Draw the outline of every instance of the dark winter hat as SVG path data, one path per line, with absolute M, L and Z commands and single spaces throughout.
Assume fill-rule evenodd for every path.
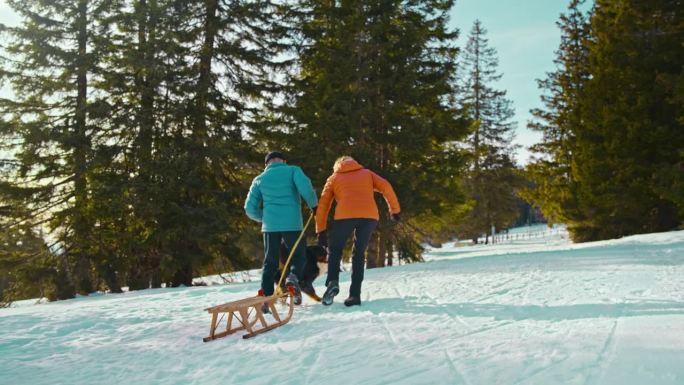
M 266 164 L 271 160 L 277 158 L 284 160 L 286 160 L 286 159 L 283 153 L 279 151 L 271 151 L 266 155 L 264 163 Z

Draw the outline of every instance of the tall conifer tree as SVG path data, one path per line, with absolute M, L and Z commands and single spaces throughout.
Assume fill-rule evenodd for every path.
M 13 98 L 0 101 L 0 109 L 8 122 L 3 133 L 14 145 L 10 150 L 16 157 L 16 167 L 7 175 L 2 192 L 4 198 L 30 210 L 22 210 L 15 223 L 39 225 L 47 222 L 62 248 L 57 252 L 66 257 L 62 270 L 71 271 L 70 278 L 79 293 L 87 294 L 95 289 L 92 268 L 98 257 L 88 247 L 91 240 L 93 224 L 87 214 L 91 199 L 89 180 L 89 163 L 93 160 L 92 141 L 98 130 L 98 124 L 104 117 L 98 107 L 101 96 L 93 84 L 98 78 L 98 53 L 100 48 L 93 38 L 99 21 L 109 10 L 107 2 L 92 0 L 73 1 L 9 1 L 10 6 L 25 20 L 19 27 L 3 27 L 3 31 L 10 39 L 4 50 L 10 57 L 3 61 L 3 79 L 10 83 L 14 94 Z
M 562 14 L 557 24 L 561 31 L 561 42 L 554 61 L 557 67 L 556 71 L 548 73 L 545 79 L 538 81 L 539 87 L 546 92 L 541 98 L 544 108 L 535 109 L 531 111 L 536 120 L 529 124 L 529 128 L 543 133 L 542 141 L 530 148 L 539 156 L 527 166 L 528 175 L 535 185 L 524 192 L 525 198 L 540 207 L 545 217 L 551 222 L 564 223 L 570 220 L 569 211 L 577 205 L 576 189 L 578 184 L 572 175 L 573 158 L 575 142 L 575 133 L 582 125 L 582 92 L 589 78 L 587 45 L 590 34 L 588 15 L 582 8 L 584 0 L 572 0 L 567 13 Z
M 171 193 L 161 223 L 166 232 L 164 241 L 176 267 L 171 284 L 191 284 L 193 272 L 222 255 L 234 256 L 223 260 L 234 266 L 246 266 L 245 254 L 236 246 L 247 223 L 242 209 L 250 175 L 243 166 L 254 159 L 254 150 L 247 142 L 245 132 L 259 121 L 274 94 L 278 91 L 277 84 L 270 77 L 279 70 L 280 40 L 284 32 L 280 24 L 282 7 L 270 1 L 252 0 L 206 0 L 198 4 L 188 25 L 191 36 L 196 38 L 186 46 L 188 56 L 197 59 L 187 63 L 190 76 L 181 90 L 191 94 L 185 101 L 181 116 L 175 116 L 175 127 L 171 135 L 175 148 L 168 162 L 175 166 L 164 178 Z
M 285 144 L 292 152 L 294 157 L 313 177 L 315 184 L 321 186 L 330 173 L 334 159 L 342 155 L 352 155 L 362 163 L 390 180 L 398 192 L 406 219 L 431 211 L 439 213 L 459 199 L 456 176 L 461 165 L 460 152 L 447 144 L 463 137 L 465 129 L 458 110 L 447 100 L 454 91 L 452 87 L 456 49 L 453 42 L 457 34 L 447 28 L 447 14 L 454 2 L 445 0 L 411 2 L 396 0 L 340 2 L 304 1 L 303 8 L 308 11 L 302 25 L 304 43 L 301 55 L 301 71 L 296 81 L 297 97 L 290 112 L 297 124 L 287 132 Z M 392 228 L 384 212 L 375 238 L 369 247 L 368 267 L 383 266 L 397 245 L 401 245 L 405 256 L 419 257 L 420 251 L 415 242 L 408 239 L 416 233 Z
M 591 74 L 582 101 L 585 105 L 582 116 L 584 124 L 578 132 L 574 158 L 574 174 L 579 183 L 578 197 L 580 205 L 574 216 L 571 229 L 578 240 L 602 239 L 636 233 L 671 229 L 680 222 L 672 202 L 659 196 L 653 189 L 653 177 L 656 172 L 679 161 L 679 153 L 684 147 L 684 130 L 677 119 L 679 106 L 674 102 L 675 89 L 673 80 L 681 73 L 684 56 L 682 20 L 684 10 L 678 2 L 666 1 L 653 1 L 601 0 L 596 2 L 595 12 L 591 20 L 593 38 L 589 43 L 589 70 Z
M 514 146 L 512 144 L 514 124 L 511 120 L 514 114 L 511 101 L 506 98 L 506 91 L 496 89 L 495 84 L 502 76 L 498 71 L 498 60 L 495 49 L 489 46 L 486 31 L 478 19 L 474 24 L 465 47 L 462 63 L 461 103 L 472 123 L 472 130 L 467 145 L 472 154 L 466 179 L 466 190 L 472 203 L 472 208 L 459 227 L 460 236 L 476 239 L 481 234 L 489 234 L 491 227 L 498 229 L 509 227 L 517 215 L 516 189 L 519 185 L 519 179 L 515 174 L 515 165 L 513 157 Z
M 549 125 L 539 125 L 545 134 L 545 142 L 536 148 L 549 157 L 536 163 L 530 168 L 537 176 L 539 189 L 528 196 L 556 219 L 567 223 L 574 240 L 583 241 L 611 238 L 631 234 L 671 229 L 681 223 L 682 153 L 684 146 L 684 132 L 681 119 L 682 105 L 678 96 L 677 79 L 681 76 L 684 48 L 681 42 L 684 35 L 682 8 L 677 2 L 663 1 L 599 0 L 595 4 L 588 26 L 578 9 L 579 2 L 572 2 L 569 15 L 560 21 L 565 35 L 558 55 L 562 65 L 545 86 L 552 92 L 546 110 L 536 114 Z
M 0 187 L 0 201 L 30 210 L 10 210 L 16 220 L 6 226 L 17 226 L 27 221 L 35 228 L 50 222 L 56 242 L 60 272 L 65 272 L 81 293 L 90 292 L 104 282 L 111 291 L 120 291 L 122 284 L 134 289 L 191 283 L 195 274 L 223 269 L 242 268 L 250 264 L 250 255 L 238 246 L 253 232 L 244 219 L 242 206 L 255 157 L 246 134 L 280 92 L 273 75 L 286 65 L 279 63 L 289 6 L 261 0 L 210 0 L 202 1 L 146 0 L 85 1 L 73 2 L 28 1 L 9 4 L 27 21 L 19 28 L 2 28 L 8 38 L 2 76 L 14 86 L 14 98 L 2 101 L 2 135 L 15 159 L 4 165 L 9 172 Z

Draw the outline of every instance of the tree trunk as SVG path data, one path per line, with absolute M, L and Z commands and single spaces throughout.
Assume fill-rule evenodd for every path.
M 378 232 L 378 249 L 376 263 L 376 267 L 385 267 L 386 256 L 387 250 L 386 245 L 388 237 L 388 229 L 381 229 Z
M 53 282 L 55 288 L 53 293 L 48 296 L 49 300 L 60 300 L 74 298 L 76 291 L 71 279 L 70 281 L 69 262 L 64 254 L 61 258 L 61 267 L 56 269 Z
M 86 178 L 87 164 L 87 153 L 90 146 L 87 135 L 87 110 L 87 78 L 88 62 L 86 49 L 87 45 L 87 0 L 80 0 L 78 4 L 78 17 L 76 23 L 78 29 L 77 42 L 78 46 L 77 67 L 77 92 L 74 131 L 74 215 L 74 222 L 73 226 L 76 255 L 75 279 L 77 292 L 86 295 L 94 291 L 91 277 L 91 261 L 86 252 L 90 228 L 87 222 L 86 212 L 87 204 L 87 182 Z
M 155 54 L 156 50 L 156 0 L 151 0 L 149 4 L 146 0 L 138 0 L 136 8 L 136 13 L 138 17 L 138 36 L 137 59 L 135 66 L 135 81 L 140 104 L 137 110 L 138 135 L 136 139 L 137 163 L 138 171 L 136 192 L 137 198 L 137 213 L 149 226 L 154 227 L 154 195 L 152 186 L 153 182 L 152 147 L 155 129 L 155 96 L 157 89 Z M 131 290 L 145 289 L 149 287 L 150 278 L 148 272 L 151 262 L 148 248 L 141 251 L 136 267 L 131 268 L 128 285 Z
M 150 279 L 152 288 L 161 288 L 162 284 L 161 265 L 160 257 L 157 255 L 151 256 L 151 271 L 150 275 L 151 275 Z
M 391 239 L 391 238 L 386 240 L 386 244 L 387 262 L 387 266 L 393 266 L 393 243 Z
M 141 290 L 149 288 L 149 279 L 148 275 L 140 264 L 136 264 L 130 268 L 128 272 L 127 283 L 130 291 L 137 290 Z
M 206 14 L 204 29 L 204 41 L 200 52 L 199 69 L 199 74 L 196 92 L 194 111 L 194 125 L 193 134 L 195 138 L 201 141 L 205 140 L 207 133 L 206 119 L 209 91 L 211 84 L 211 79 L 212 63 L 214 55 L 214 45 L 218 29 L 218 0 L 205 0 Z
M 119 282 L 118 275 L 116 271 L 110 264 L 106 264 L 102 269 L 102 273 L 104 277 L 105 283 L 109 289 L 111 293 L 122 293 L 123 291 Z
M 138 59 L 136 73 L 136 84 L 140 99 L 140 107 L 138 111 L 138 122 L 139 130 L 137 147 L 141 179 L 146 183 L 147 181 L 151 159 L 151 153 L 154 124 L 154 103 L 155 85 L 153 79 L 156 68 L 154 64 L 155 48 L 155 35 L 156 21 L 153 15 L 156 10 L 150 10 L 146 0 L 139 0 L 138 5 Z M 152 1 L 152 6 L 156 5 L 156 1 Z M 148 187 L 144 182 L 142 186 Z
M 188 262 L 179 269 L 175 273 L 171 283 L 171 287 L 177 287 L 181 285 L 188 286 L 192 286 L 193 276 L 193 271 L 191 263 Z

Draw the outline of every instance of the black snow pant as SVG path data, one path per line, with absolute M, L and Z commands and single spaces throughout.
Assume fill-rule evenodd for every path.
M 354 242 L 352 252 L 352 280 L 349 294 L 351 296 L 360 297 L 361 291 L 361 287 L 364 276 L 365 252 L 372 234 L 378 222 L 377 220 L 365 218 L 358 218 L 356 219 L 347 219 L 335 220 L 331 226 L 330 243 L 330 252 L 328 260 L 328 273 L 326 283 L 339 280 L 340 265 L 343 250 L 349 236 L 354 233 Z
M 274 294 L 274 279 L 279 267 L 280 242 L 284 242 L 288 250 L 291 250 L 300 234 L 300 231 L 285 231 L 283 232 L 264 232 L 263 237 L 265 253 L 262 276 L 261 287 L 267 297 Z M 299 243 L 292 257 L 289 268 L 289 272 L 294 274 L 300 280 L 302 277 L 303 271 L 306 261 L 306 249 L 305 241 L 303 238 Z

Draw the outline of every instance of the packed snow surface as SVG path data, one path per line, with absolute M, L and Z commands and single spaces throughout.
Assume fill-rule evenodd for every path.
M 46 304 L 25 304 L 0 311 L 0 384 L 465 384 L 684 384 L 684 231 L 634 236 L 618 240 L 572 245 L 562 229 L 543 232 L 522 229 L 495 245 L 465 246 L 459 243 L 428 251 L 427 262 L 366 271 L 361 307 L 345 308 L 342 303 L 349 285 L 349 272 L 341 275 L 342 291 L 330 308 L 308 301 L 298 308 L 289 324 L 247 341 L 235 335 L 203 344 L 211 318 L 204 308 L 254 295 L 259 283 L 253 282 L 99 295 Z M 324 280 L 322 276 L 316 283 L 321 293 Z

